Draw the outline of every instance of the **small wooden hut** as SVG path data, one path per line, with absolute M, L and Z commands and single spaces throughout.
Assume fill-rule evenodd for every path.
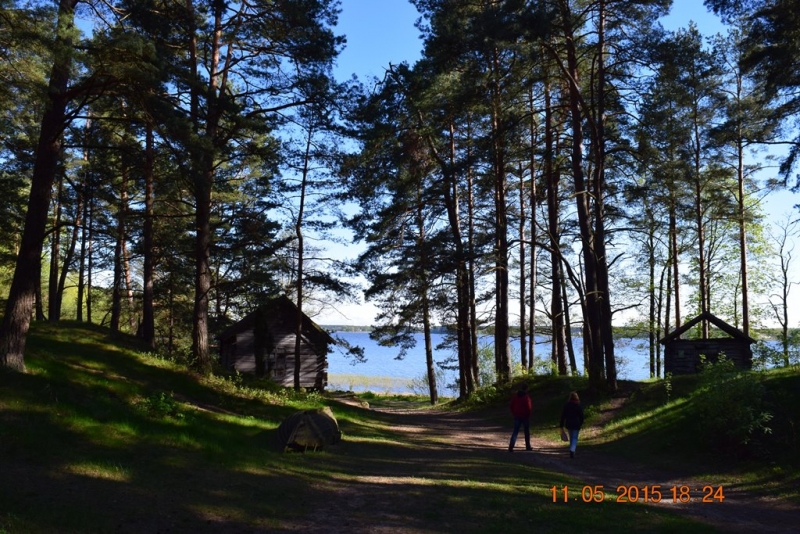
M 269 378 L 286 387 L 294 387 L 295 353 L 295 325 L 297 320 L 298 308 L 288 297 L 282 296 L 273 299 L 222 332 L 219 337 L 220 363 L 227 368 Z M 330 344 L 336 343 L 330 335 L 303 313 L 300 352 L 300 386 L 321 391 L 327 386 L 327 356 Z
M 664 365 L 664 373 L 681 374 L 693 374 L 699 371 L 702 354 L 708 362 L 716 362 L 722 353 L 738 367 L 745 369 L 752 369 L 752 355 L 751 345 L 755 340 L 712 314 L 708 312 L 704 312 L 667 335 L 659 341 L 665 346 Z M 703 320 L 706 320 L 728 336 L 705 339 L 680 339 L 682 335 Z

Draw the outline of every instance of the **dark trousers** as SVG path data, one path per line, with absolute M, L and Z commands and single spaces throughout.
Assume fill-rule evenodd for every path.
M 514 418 L 514 426 L 509 446 L 509 449 L 513 449 L 515 445 L 517 437 L 519 433 L 520 427 L 523 427 L 526 447 L 526 449 L 531 449 L 530 434 L 530 422 L 529 418 L 522 419 L 520 418 Z

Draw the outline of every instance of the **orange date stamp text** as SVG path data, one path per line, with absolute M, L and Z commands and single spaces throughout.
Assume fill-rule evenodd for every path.
M 686 485 L 618 485 L 615 492 L 610 492 L 602 485 L 585 485 L 580 488 L 566 486 L 551 486 L 552 503 L 582 502 L 586 503 L 597 502 L 633 503 L 637 502 L 652 503 L 666 502 L 679 503 L 699 502 L 704 503 L 722 503 L 725 498 L 723 485 L 704 485 L 697 487 Z

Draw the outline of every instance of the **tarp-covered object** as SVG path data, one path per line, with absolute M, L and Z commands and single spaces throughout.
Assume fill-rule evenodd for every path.
M 325 407 L 320 409 L 298 412 L 287 417 L 279 426 L 277 434 L 279 448 L 283 451 L 304 451 L 309 449 L 316 450 L 338 443 L 341 439 L 341 434 L 337 421 L 329 407 Z

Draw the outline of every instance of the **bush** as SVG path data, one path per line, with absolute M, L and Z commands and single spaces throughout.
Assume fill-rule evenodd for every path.
M 166 418 L 183 419 L 184 415 L 180 411 L 180 405 L 174 397 L 173 393 L 169 393 L 161 391 L 152 394 L 141 401 L 140 406 L 149 416 L 156 418 Z
M 793 331 L 790 335 L 788 349 L 788 355 L 784 354 L 782 345 L 778 342 L 769 342 L 759 341 L 753 348 L 753 361 L 754 369 L 761 370 L 778 367 L 787 367 L 794 364 L 797 364 L 800 359 L 800 340 L 796 331 Z
M 428 375 L 427 371 L 418 377 L 411 380 L 409 387 L 413 394 L 423 396 L 430 396 L 430 388 Z M 457 394 L 457 384 L 445 384 L 445 372 L 442 368 L 437 366 L 434 370 L 435 378 L 437 386 L 437 392 L 441 395 L 443 390 L 455 391 Z
M 773 415 L 767 410 L 765 400 L 765 389 L 756 373 L 737 369 L 733 363 L 722 355 L 717 363 L 703 365 L 699 402 L 697 417 L 700 424 L 699 434 L 709 445 L 712 449 L 722 452 L 740 454 L 752 454 L 758 450 L 758 439 L 772 431 L 768 425 Z

